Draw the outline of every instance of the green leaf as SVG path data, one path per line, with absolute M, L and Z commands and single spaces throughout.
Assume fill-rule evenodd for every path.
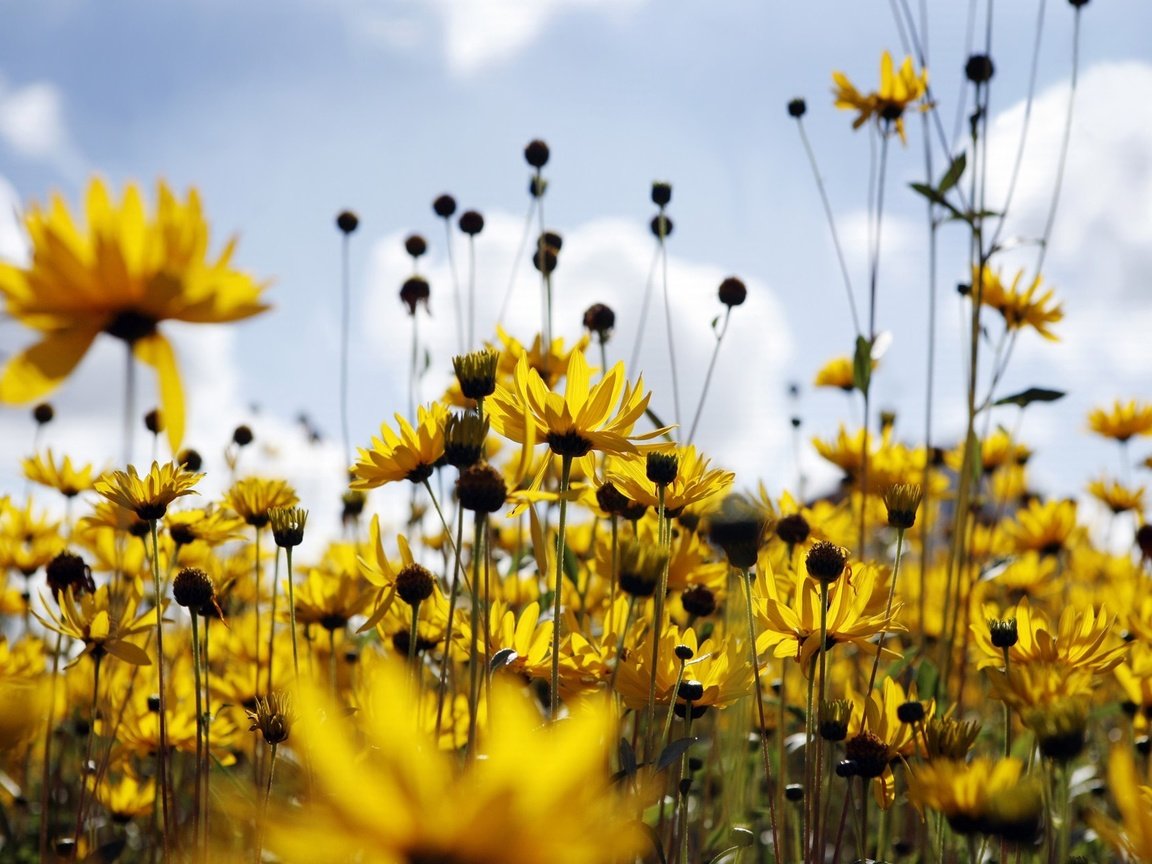
M 916 183 L 911 183 L 910 186 L 915 192 L 927 198 L 934 203 L 946 208 L 952 214 L 951 218 L 964 220 L 964 215 L 941 194 L 934 188 L 926 184 Z
M 1066 395 L 1065 391 L 1035 387 L 1030 388 L 1002 398 L 993 403 L 994 406 L 1013 404 L 1023 408 L 1035 402 L 1051 402 L 1059 400 Z
M 939 671 L 933 662 L 929 660 L 923 660 L 919 666 L 915 679 L 920 699 L 926 699 L 935 696 L 939 680 Z
M 862 393 L 867 393 L 869 388 L 872 369 L 872 342 L 863 336 L 857 336 L 853 364 L 853 384 Z
M 698 738 L 694 737 L 684 737 L 671 742 L 663 750 L 657 759 L 656 768 L 658 772 L 663 770 L 681 757 Z
M 620 767 L 626 776 L 633 776 L 637 773 L 638 765 L 635 752 L 627 738 L 621 737 L 618 747 Z
M 966 153 L 963 152 L 953 160 L 938 186 L 936 191 L 942 195 L 954 187 L 963 174 L 966 168 Z
M 753 831 L 743 827 L 733 827 L 730 832 L 730 838 L 735 848 L 751 847 L 755 842 L 755 835 Z

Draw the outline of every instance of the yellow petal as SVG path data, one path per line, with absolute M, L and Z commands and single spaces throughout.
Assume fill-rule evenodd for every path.
M 0 401 L 11 403 L 25 403 L 42 397 L 60 385 L 80 361 L 102 328 L 102 322 L 52 332 L 37 343 L 9 360 L 0 377 Z
M 163 421 L 172 454 L 178 453 L 182 442 L 185 426 L 184 395 L 174 352 L 170 343 L 158 331 L 139 340 L 134 345 L 134 355 L 142 362 L 155 368 L 160 392 L 160 403 Z

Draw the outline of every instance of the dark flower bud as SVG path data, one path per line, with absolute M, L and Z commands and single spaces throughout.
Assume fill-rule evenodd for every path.
M 606 343 L 615 325 L 615 313 L 610 307 L 601 303 L 595 303 L 584 312 L 583 321 L 584 328 L 597 335 L 601 344 Z
M 476 464 L 484 456 L 484 446 L 489 428 L 488 418 L 481 420 L 476 412 L 468 411 L 460 414 L 450 414 L 446 421 L 444 429 L 445 445 L 444 454 L 446 463 L 460 470 Z
M 681 644 L 676 646 L 674 650 L 675 656 L 683 662 L 686 662 L 694 657 L 694 653 L 692 649 L 686 645 Z
M 1018 626 L 1015 618 L 1007 619 L 991 619 L 987 622 L 991 641 L 994 647 L 1006 650 L 1018 643 Z
M 994 70 L 994 65 L 991 58 L 984 54 L 974 54 L 969 57 L 965 66 L 965 75 L 970 82 L 978 84 L 985 83 L 993 78 Z
M 785 796 L 786 800 L 793 803 L 797 803 L 803 800 L 804 796 L 803 785 L 796 783 L 791 783 L 786 785 L 785 790 Z
M 347 490 L 342 495 L 342 522 L 346 524 L 353 522 L 359 518 L 363 511 L 366 500 L 365 494 L 359 490 Z
M 248 426 L 243 424 L 236 427 L 233 432 L 233 442 L 240 447 L 244 447 L 252 443 L 254 439 L 253 430 Z
M 1089 0 L 1069 0 L 1070 5 L 1077 9 L 1084 6 L 1088 4 Z
M 1143 559 L 1148 560 L 1152 560 L 1152 523 L 1140 526 L 1135 533 L 1135 538 L 1136 544 L 1140 551 Z
M 196 473 L 200 472 L 202 465 L 202 458 L 198 451 L 190 448 L 186 448 L 179 453 L 177 459 L 178 464 L 190 471 Z
M 178 605 L 188 608 L 198 609 L 211 603 L 215 595 L 215 588 L 211 577 L 201 569 L 195 568 L 184 568 L 178 572 L 173 581 L 173 595 Z
M 144 424 L 146 429 L 155 436 L 164 431 L 163 419 L 160 410 L 155 408 L 144 414 Z
M 399 294 L 401 300 L 407 306 L 410 315 L 415 315 L 417 306 L 422 304 L 427 312 L 429 308 L 430 285 L 423 277 L 416 275 L 406 280 L 401 287 Z
M 727 277 L 721 283 L 718 289 L 718 296 L 721 303 L 730 308 L 741 305 L 745 302 L 747 295 L 747 290 L 743 281 L 736 277 Z
M 650 221 L 650 229 L 654 236 L 661 239 L 671 236 L 674 227 L 671 219 L 663 214 L 659 214 Z
M 484 225 L 484 221 L 483 217 L 479 212 L 472 210 L 468 210 L 461 214 L 458 222 L 458 226 L 461 231 L 466 234 L 473 237 L 482 232 Z
M 297 507 L 279 507 L 269 510 L 269 517 L 276 545 L 282 548 L 292 548 L 302 543 L 308 515 L 308 511 Z
M 492 513 L 502 509 L 507 499 L 507 486 L 500 472 L 484 462 L 461 470 L 457 483 L 457 493 L 461 506 L 465 509 L 478 513 Z
M 81 557 L 69 552 L 61 552 L 48 563 L 45 569 L 47 582 L 54 597 L 58 598 L 60 594 L 71 588 L 76 595 L 86 592 L 94 593 L 96 589 L 89 567 Z
M 841 741 L 846 738 L 851 715 L 851 703 L 846 699 L 826 700 L 821 703 L 818 711 L 817 724 L 818 731 L 822 739 L 833 742 Z
M 807 109 L 805 100 L 802 98 L 794 98 L 787 103 L 787 111 L 790 117 L 797 119 L 802 118 L 805 114 Z
M 548 145 L 544 141 L 539 139 L 534 139 L 525 148 L 524 153 L 525 159 L 530 166 L 539 169 L 546 165 L 549 160 L 550 153 Z
M 776 534 L 783 542 L 790 546 L 796 546 L 805 542 L 810 534 L 810 526 L 806 519 L 800 514 L 791 514 L 780 519 L 776 525 Z
M 923 704 L 918 701 L 910 701 L 904 703 L 897 707 L 897 716 L 900 722 L 906 724 L 914 724 L 923 721 L 925 717 L 925 710 Z
M 876 735 L 865 730 L 847 741 L 845 747 L 847 758 L 856 764 L 858 775 L 866 779 L 873 779 L 882 775 L 887 767 L 889 762 L 887 745 Z
M 720 510 L 711 517 L 709 538 L 714 545 L 718 546 L 725 552 L 731 566 L 746 569 L 755 564 L 759 548 L 768 524 L 767 514 L 746 497 L 731 494 L 722 502 Z
M 850 778 L 859 775 L 858 765 L 854 760 L 846 759 L 837 763 L 835 770 L 836 775 L 841 778 Z
M 693 680 L 680 682 L 677 692 L 677 697 L 687 702 L 692 702 L 699 701 L 704 696 L 704 686 L 701 682 Z
M 405 248 L 408 254 L 414 258 L 418 258 L 424 255 L 427 250 L 427 243 L 424 237 L 418 234 L 412 234 L 407 237 L 405 241 Z
M 611 481 L 607 481 L 597 488 L 596 495 L 598 506 L 609 515 L 622 515 L 632 502 L 629 498 L 619 491 Z
M 681 603 L 686 613 L 696 617 L 708 617 L 716 611 L 717 606 L 716 599 L 711 589 L 704 585 L 693 585 L 684 590 L 681 595 Z
M 537 199 L 543 197 L 547 189 L 548 181 L 542 177 L 534 176 L 530 179 L 529 186 L 529 192 L 532 197 Z
M 359 219 L 355 213 L 349 210 L 343 210 L 337 215 L 336 222 L 337 227 L 343 234 L 349 235 L 358 229 Z
M 413 563 L 401 569 L 397 575 L 395 584 L 397 596 L 406 603 L 411 606 L 418 604 L 432 595 L 434 588 L 434 578 L 428 569 L 417 563 Z
M 672 194 L 672 188 L 669 182 L 656 181 L 652 183 L 651 192 L 651 199 L 653 203 L 662 208 L 667 206 L 670 202 Z
M 38 425 L 44 425 L 52 421 L 54 417 L 54 407 L 49 403 L 45 402 L 36 405 L 33 410 L 32 414 L 35 421 Z
M 678 470 L 678 455 L 671 453 L 649 452 L 646 456 L 646 478 L 659 487 L 666 487 L 675 481 Z
M 453 357 L 453 366 L 463 396 L 475 400 L 484 398 L 494 393 L 499 354 L 496 350 L 485 349 Z
M 147 697 L 147 710 L 151 713 L 159 713 L 161 704 L 160 696 L 157 694 L 152 694 Z
M 541 242 L 533 256 L 533 265 L 537 271 L 545 275 L 549 275 L 554 272 L 558 264 L 558 260 L 557 249 Z
M 809 551 L 805 560 L 808 575 L 824 584 L 830 584 L 839 579 L 847 564 L 847 554 L 841 547 L 828 541 L 817 541 Z
M 456 212 L 457 206 L 455 199 L 450 194 L 442 194 L 435 199 L 433 203 L 433 208 L 434 212 L 437 216 L 445 219 L 449 218 Z

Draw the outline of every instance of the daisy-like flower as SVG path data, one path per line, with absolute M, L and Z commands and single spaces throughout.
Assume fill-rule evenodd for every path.
M 107 810 L 116 824 L 125 824 L 136 818 L 150 815 L 154 807 L 156 788 L 155 779 L 143 781 L 129 770 L 115 782 L 106 777 L 95 789 L 95 797 Z
M 1064 316 L 1061 304 L 1053 302 L 1054 291 L 1050 289 L 1041 293 L 1042 277 L 1038 275 L 1029 283 L 1026 289 L 1020 287 L 1024 271 L 1020 270 L 1014 276 L 1010 285 L 1005 284 L 999 272 L 984 265 L 983 271 L 973 268 L 974 293 L 978 282 L 981 290 L 981 304 L 1000 313 L 1009 332 L 1030 326 L 1046 339 L 1058 342 L 1058 338 L 1048 327 L 1062 320 Z
M 1122 862 L 1143 862 L 1152 861 L 1152 788 L 1141 783 L 1141 773 L 1137 769 L 1131 754 L 1126 748 L 1118 746 L 1113 749 L 1108 761 L 1108 787 L 1120 818 L 1118 822 L 1098 812 L 1090 812 L 1086 818 L 1089 824 L 1111 848 Z
M 825 363 L 818 371 L 813 382 L 815 387 L 835 388 L 846 392 L 850 392 L 855 389 L 854 365 L 852 359 L 846 356 L 837 356 Z M 877 367 L 878 361 L 873 359 L 871 364 L 874 371 Z
M 156 212 L 147 214 L 138 186 L 129 184 L 120 203 L 112 200 L 102 180 L 92 179 L 87 191 L 86 225 L 77 226 L 64 201 L 57 196 L 46 210 L 33 204 L 24 219 L 31 243 L 31 263 L 27 268 L 0 263 L 0 290 L 8 315 L 42 334 L 39 342 L 8 360 L 0 376 L 0 401 L 23 404 L 44 397 L 66 379 L 101 332 L 126 342 L 136 359 L 156 369 L 165 424 L 172 453 L 178 452 L 185 426 L 183 392 L 173 348 L 157 327 L 166 318 L 197 323 L 223 323 L 250 317 L 267 309 L 260 299 L 265 286 L 232 266 L 234 238 L 214 260 L 208 257 L 208 227 L 195 189 L 181 202 L 163 182 L 158 184 Z
M 906 140 L 902 118 L 907 107 L 927 94 L 927 73 L 924 69 L 917 73 L 912 58 L 906 56 L 899 70 L 895 70 L 892 55 L 887 50 L 881 56 L 881 78 L 879 90 L 862 94 L 841 71 L 834 72 L 836 107 L 859 112 L 853 123 L 853 129 L 861 127 L 874 117 L 882 124 L 882 129 L 894 128 L 904 144 Z
M 760 631 L 756 645 L 758 653 L 771 652 L 776 658 L 794 658 L 807 675 L 811 659 L 820 650 L 820 587 L 816 580 L 808 577 L 801 567 L 778 580 L 773 574 L 762 575 L 756 582 L 757 597 L 754 602 Z M 871 639 L 884 630 L 903 629 L 883 613 L 888 586 L 880 584 L 879 572 L 875 567 L 865 566 L 850 578 L 840 578 L 829 586 L 827 621 L 827 646 L 850 643 L 865 653 L 873 653 L 878 649 Z M 901 604 L 897 601 L 890 612 L 894 618 L 899 611 Z M 889 648 L 884 651 L 897 657 Z
M 1026 597 L 1015 608 L 1015 617 L 1018 639 L 1009 649 L 1010 664 L 1014 667 L 1041 664 L 1055 664 L 1070 670 L 1077 669 L 1099 674 L 1111 671 L 1124 660 L 1128 645 L 1114 631 L 1115 618 L 1103 607 L 1099 610 L 1068 607 L 1061 613 L 1055 629 L 1043 614 L 1033 609 Z M 994 645 L 986 621 L 1003 619 L 994 605 L 985 608 L 985 621 L 971 624 L 971 632 L 981 652 L 980 668 L 1003 664 L 1003 650 Z
M 692 695 L 691 703 L 695 710 L 710 707 L 723 708 L 748 695 L 752 689 L 753 671 L 744 651 L 729 641 L 721 642 L 707 639 L 700 643 L 693 628 L 680 629 L 674 625 L 665 628 L 660 637 L 662 645 L 655 674 L 655 703 L 666 707 L 674 702 L 684 711 L 686 704 L 685 695 Z M 650 630 L 641 642 L 621 661 L 617 675 L 616 686 L 627 707 L 640 710 L 647 706 L 650 686 L 653 676 L 652 665 L 651 634 Z M 684 663 L 683 681 L 698 685 L 694 692 L 682 686 L 677 688 L 682 662 Z M 690 656 L 689 660 L 681 661 L 676 653 L 679 646 Z
M 568 360 L 564 395 L 551 392 L 538 372 L 529 366 L 526 355 L 521 355 L 511 386 L 500 384 L 488 404 L 493 429 L 530 451 L 537 442 L 547 442 L 553 453 L 576 460 L 586 460 L 575 469 L 591 475 L 595 464 L 587 457 L 594 451 L 613 453 L 635 453 L 639 450 L 634 442 L 664 435 L 668 427 L 639 435 L 632 434 L 634 425 L 644 413 L 650 398 L 644 391 L 642 377 L 634 386 L 626 382 L 623 364 L 619 362 L 593 386 L 588 365 L 581 350 L 574 350 Z M 549 462 L 545 459 L 529 488 L 539 488 Z
M 1076 502 L 1069 500 L 1042 502 L 1033 499 L 1027 507 L 1018 511 L 1013 520 L 1006 525 L 1005 532 L 1017 552 L 1035 551 L 1043 555 L 1056 555 L 1068 547 L 1083 531 L 1078 528 L 1076 518 Z
M 500 378 L 505 380 L 513 378 L 521 356 L 525 357 L 530 367 L 536 371 L 550 388 L 558 381 L 568 367 L 571 355 L 577 351 L 582 352 L 590 345 L 590 334 L 586 333 L 572 346 L 566 348 L 564 338 L 556 338 L 546 347 L 541 333 L 535 336 L 530 346 L 525 346 L 498 326 L 497 335 L 500 341 L 499 358 L 497 373 Z
M 1091 411 L 1088 418 L 1089 429 L 1096 434 L 1124 443 L 1133 437 L 1152 435 L 1152 403 L 1134 400 L 1124 403 L 1116 399 L 1111 408 L 1098 407 Z
M 732 472 L 710 467 L 710 460 L 699 453 L 692 444 L 684 447 L 658 448 L 675 456 L 677 460 L 676 474 L 672 482 L 664 486 L 664 507 L 669 514 L 676 514 L 688 505 L 726 493 L 736 477 Z M 660 501 L 657 484 L 648 477 L 646 459 L 638 453 L 612 460 L 606 477 L 619 491 L 635 502 L 656 508 Z
M 1130 511 L 1142 512 L 1144 508 L 1144 487 L 1131 488 L 1117 481 L 1102 478 L 1090 482 L 1088 486 L 1088 493 L 1106 506 L 1112 513 L 1118 514 Z
M 906 693 L 902 686 L 890 678 L 885 678 L 878 692 L 874 691 L 866 697 L 854 692 L 849 693 L 852 706 L 845 745 L 848 758 L 856 762 L 862 778 L 875 780 L 873 791 L 876 801 L 885 810 L 895 801 L 895 780 L 891 767 L 894 761 L 908 758 L 918 753 L 921 743 L 916 734 L 915 725 L 900 720 L 899 711 L 902 705 L 919 701 L 914 683 Z M 921 702 L 924 717 L 932 717 L 935 713 L 935 700 Z
M 251 477 L 238 480 L 225 495 L 224 503 L 248 524 L 258 528 L 264 528 L 270 520 L 270 511 L 276 508 L 294 507 L 298 502 L 298 495 L 285 480 Z
M 916 767 L 908 772 L 909 797 L 917 807 L 926 807 L 942 814 L 956 833 L 962 835 L 977 833 L 1001 836 L 1010 841 L 1031 842 L 1039 831 L 1043 814 L 1043 789 L 1038 779 L 1024 775 L 1024 764 L 1019 759 L 1009 758 L 994 761 L 983 756 L 968 763 L 950 759 L 933 761 Z
M 66 454 L 59 463 L 54 459 L 52 450 L 48 449 L 43 455 L 37 455 L 23 461 L 23 468 L 25 477 L 35 483 L 55 489 L 69 499 L 93 488 L 94 481 L 93 474 L 94 468 L 90 465 L 74 465 Z
M 91 655 L 95 658 L 111 655 L 133 665 L 152 665 L 147 652 L 129 638 L 146 633 L 154 627 L 152 620 L 158 613 L 153 609 L 135 618 L 137 598 L 127 591 L 114 596 L 105 584 L 92 593 L 75 591 L 71 589 L 58 595 L 59 613 L 53 612 L 51 603 L 44 599 L 47 618 L 32 610 L 33 614 L 46 628 L 62 635 L 82 641 L 85 646 L 83 652 L 69 665 L 73 665 L 86 655 Z
M 129 465 L 127 472 L 116 471 L 103 475 L 94 484 L 94 490 L 113 503 L 133 512 L 143 521 L 152 522 L 161 519 L 167 511 L 168 507 L 176 498 L 197 493 L 192 487 L 205 475 L 191 472 L 180 465 L 169 463 L 162 465 L 154 462 L 147 475 L 140 477 L 135 466 Z
M 449 411 L 441 402 L 418 408 L 416 426 L 411 424 L 399 414 L 395 415 L 398 425 L 398 433 L 386 424 L 382 424 L 380 438 L 373 437 L 370 449 L 359 448 L 357 462 L 350 469 L 353 478 L 349 485 L 353 490 L 369 490 L 391 482 L 407 480 L 413 483 L 421 483 L 431 476 L 434 467 L 445 453 L 445 425 Z

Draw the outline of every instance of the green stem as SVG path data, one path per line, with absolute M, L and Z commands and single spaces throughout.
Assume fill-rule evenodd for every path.
M 290 546 L 285 548 L 287 569 L 290 619 L 292 642 L 294 673 L 297 685 L 299 681 L 299 668 L 295 610 L 292 559 L 292 547 Z
M 658 673 L 663 621 L 664 604 L 669 570 L 669 559 L 666 558 L 661 571 L 660 581 L 654 596 L 654 618 L 651 632 L 652 644 L 652 654 L 651 671 L 647 710 L 646 746 L 645 750 L 646 760 L 655 761 L 655 727 L 656 681 Z M 658 537 L 663 547 L 666 520 L 665 505 L 665 486 L 657 485 L 658 505 Z
M 197 842 L 199 837 L 200 819 L 202 803 L 202 767 L 204 759 L 203 731 L 204 727 L 201 675 L 201 661 L 197 611 L 194 607 L 191 611 L 192 644 L 196 721 L 196 765 L 194 791 L 193 844 Z
M 156 756 L 163 817 L 163 858 L 167 862 L 170 852 L 170 839 L 169 834 L 172 827 L 169 810 L 169 788 L 167 766 L 167 753 L 168 747 L 166 710 L 167 702 L 165 689 L 163 631 L 163 608 L 159 561 L 157 520 L 153 519 L 149 523 L 153 549 L 152 562 L 155 596 L 155 606 L 157 633 L 157 666 L 159 686 L 159 707 L 158 711 L 159 731 L 159 746 Z
M 454 562 L 449 591 L 449 603 L 443 655 L 440 670 L 437 696 L 436 741 L 439 741 L 442 728 L 443 710 L 447 687 L 448 672 L 451 666 L 451 650 L 455 613 L 458 594 L 459 569 L 461 565 L 459 550 L 462 540 L 464 508 L 458 508 L 457 515 L 456 541 L 454 545 Z
M 897 544 L 893 574 L 886 606 L 885 619 L 885 629 L 881 631 L 876 653 L 870 675 L 868 687 L 864 695 L 866 705 L 876 681 L 880 659 L 882 653 L 890 622 L 896 587 L 902 556 L 903 543 L 905 534 L 905 528 L 897 528 Z
M 550 718 L 554 721 L 558 718 L 559 704 L 559 658 L 561 619 L 562 586 L 565 551 L 565 538 L 567 507 L 567 495 L 569 488 L 572 463 L 572 455 L 562 455 L 562 465 L 561 469 L 557 553 L 554 582 L 553 628 L 550 687 Z
M 470 611 L 470 626 L 471 630 L 469 674 L 469 722 L 467 751 L 469 759 L 474 758 L 478 722 L 479 700 L 479 689 L 478 685 L 479 675 L 480 654 L 478 644 L 480 624 L 480 596 L 473 590 Z M 479 557 L 475 552 L 481 541 L 482 521 L 477 514 L 474 524 L 472 567 L 473 576 L 471 585 L 478 586 L 479 574 Z

